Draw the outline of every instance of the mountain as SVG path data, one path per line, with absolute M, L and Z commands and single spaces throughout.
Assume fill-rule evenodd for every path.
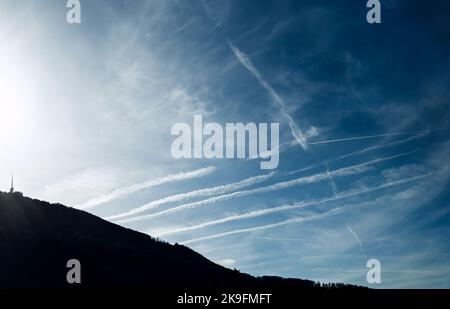
M 295 279 L 285 279 L 278 277 L 256 277 L 223 267 L 212 262 L 201 255 L 186 247 L 178 244 L 172 245 L 155 239 L 145 234 L 122 227 L 85 212 L 59 204 L 53 204 L 25 197 L 20 193 L 0 193 L 0 288 L 57 287 L 81 286 L 86 287 L 107 287 L 198 288 L 243 288 L 317 288 L 322 286 L 314 281 Z M 69 269 L 66 264 L 70 259 L 78 259 L 81 264 L 81 285 L 67 283 L 66 276 Z M 340 287 L 353 288 L 348 285 L 327 285 L 326 287 Z

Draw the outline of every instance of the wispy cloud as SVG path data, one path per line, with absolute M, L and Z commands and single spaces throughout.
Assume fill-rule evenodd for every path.
M 305 177 L 298 178 L 248 190 L 234 192 L 217 196 L 207 199 L 178 206 L 159 212 L 151 214 L 139 216 L 118 221 L 116 223 L 127 223 L 140 221 L 164 215 L 177 213 L 177 212 L 209 205 L 220 202 L 236 198 L 243 197 L 255 194 L 272 192 L 289 188 L 300 185 L 307 184 L 316 183 L 321 181 L 328 180 L 330 176 L 337 177 L 359 174 L 368 170 L 369 166 L 374 164 L 409 154 L 410 153 L 404 153 L 393 156 L 375 159 L 367 162 L 331 171 L 320 173 Z
M 112 220 L 129 216 L 137 214 L 143 212 L 147 210 L 153 209 L 161 205 L 173 202 L 177 202 L 185 200 L 199 197 L 212 196 L 220 194 L 223 194 L 247 187 L 264 181 L 268 179 L 273 176 L 275 172 L 270 173 L 247 178 L 241 181 L 223 185 L 196 190 L 184 193 L 177 194 L 165 197 L 148 203 L 142 206 L 135 208 L 123 213 L 104 218 L 108 220 Z
M 378 186 L 370 188 L 349 191 L 343 192 L 336 196 L 319 199 L 298 202 L 294 204 L 283 205 L 266 209 L 257 210 L 245 213 L 233 215 L 219 219 L 206 222 L 191 226 L 177 228 L 161 232 L 156 235 L 158 237 L 177 233 L 190 231 L 215 225 L 235 221 L 257 217 L 284 211 L 308 207 L 336 201 L 355 196 L 373 192 L 400 185 L 425 178 L 430 176 L 432 174 L 427 174 L 419 176 L 411 177 L 400 180 L 388 182 Z
M 307 149 L 308 145 L 307 140 L 307 136 L 303 134 L 295 122 L 292 117 L 286 110 L 286 105 L 284 101 L 269 83 L 268 81 L 263 78 L 263 77 L 253 64 L 248 56 L 233 45 L 231 41 L 227 41 L 232 51 L 238 60 L 258 81 L 263 87 L 267 90 L 274 101 L 278 106 L 283 117 L 287 119 L 290 129 L 292 135 L 295 139 L 302 147 L 303 149 Z M 317 133 L 317 131 L 313 130 L 309 132 Z
M 213 239 L 236 234 L 245 233 L 262 230 L 278 227 L 290 224 L 299 223 L 314 220 L 321 219 L 330 216 L 339 214 L 351 208 L 355 207 L 355 205 L 347 205 L 345 206 L 337 207 L 325 212 L 318 214 L 313 215 L 306 217 L 296 217 L 292 218 L 279 222 L 249 228 L 239 229 L 221 233 L 209 235 L 202 237 L 196 238 L 182 242 L 182 244 L 187 244 L 195 242 Z M 381 187 L 386 188 L 392 186 L 401 184 L 425 178 L 430 176 L 432 174 L 423 175 L 409 178 L 402 180 L 382 185 L 384 186 L 377 187 L 377 190 L 381 189 Z M 359 205 L 366 204 L 371 202 L 364 202 L 366 203 L 356 204 Z M 295 205 L 291 205 L 291 207 Z
M 82 209 L 88 209 L 107 202 L 111 201 L 120 197 L 134 193 L 138 191 L 152 187 L 158 186 L 163 184 L 176 182 L 201 177 L 208 175 L 212 173 L 216 170 L 216 167 L 211 166 L 187 172 L 182 172 L 174 174 L 170 174 L 159 178 L 140 183 L 117 189 L 105 195 L 99 196 L 75 207 L 77 208 Z

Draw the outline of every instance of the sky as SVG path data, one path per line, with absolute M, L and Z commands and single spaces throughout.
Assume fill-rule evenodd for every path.
M 382 0 L 382 24 L 367 24 L 365 1 L 297 0 L 271 1 L 219 0 L 81 1 L 81 24 L 66 23 L 66 1 L 0 0 L 0 190 L 8 191 L 12 172 L 16 189 L 28 196 L 82 209 L 106 219 L 172 243 L 184 244 L 222 265 L 255 275 L 263 274 L 302 278 L 325 282 L 343 282 L 381 288 L 450 288 L 450 194 L 448 190 L 450 171 L 450 97 L 448 89 L 450 82 L 450 2 L 442 0 L 431 1 Z M 193 123 L 194 115 L 202 115 L 204 122 L 280 123 L 280 164 L 273 171 L 260 169 L 260 159 L 173 159 L 171 127 L 177 122 Z M 366 280 L 368 259 L 380 260 L 382 284 L 370 285 Z

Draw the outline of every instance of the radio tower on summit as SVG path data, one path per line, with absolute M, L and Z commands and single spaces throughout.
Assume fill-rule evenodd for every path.
M 14 193 L 14 177 L 12 173 L 11 182 L 11 187 L 9 192 L 12 193 Z

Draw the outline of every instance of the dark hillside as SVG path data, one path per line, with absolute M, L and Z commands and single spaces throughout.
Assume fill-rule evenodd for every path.
M 296 279 L 286 279 L 275 277 L 264 277 L 258 278 L 225 268 L 212 262 L 185 246 L 168 244 L 154 239 L 149 236 L 111 223 L 88 213 L 58 204 L 53 204 L 24 197 L 19 193 L 0 193 L 0 287 L 62 287 L 71 286 L 66 281 L 66 275 L 69 269 L 65 266 L 68 260 L 77 258 L 81 263 L 82 287 L 171 287 L 175 288 L 190 287 L 211 287 L 288 288 L 313 288 L 319 286 L 312 281 Z

